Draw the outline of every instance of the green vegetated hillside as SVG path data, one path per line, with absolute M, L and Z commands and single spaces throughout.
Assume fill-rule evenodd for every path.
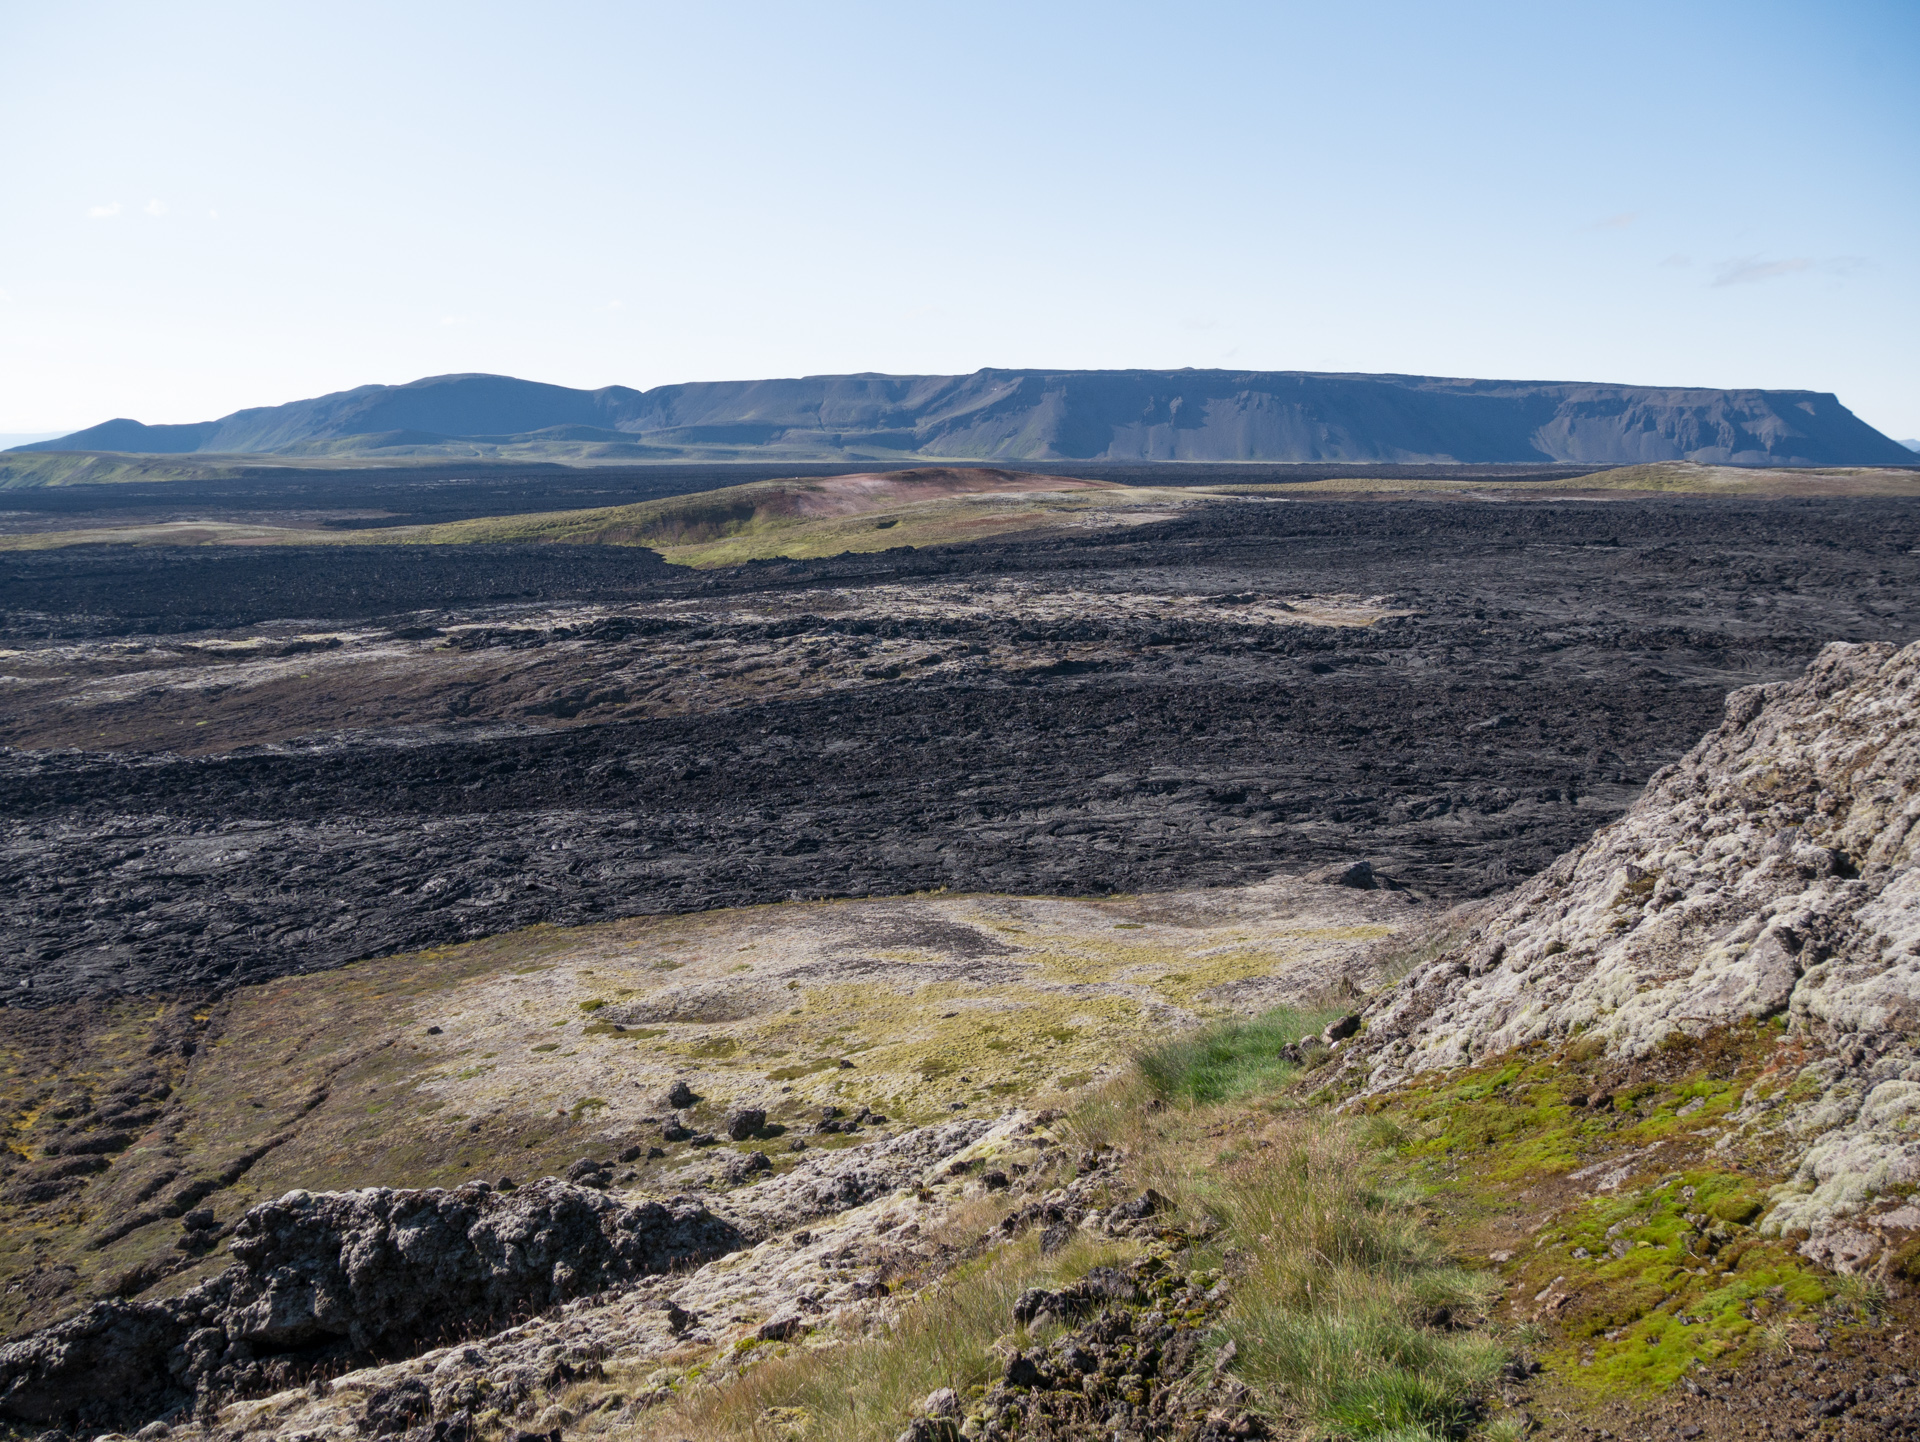
M 756 483 L 632 506 L 462 522 L 421 530 L 417 539 L 446 544 L 543 541 L 646 546 L 675 563 L 697 566 L 735 565 L 756 558 L 801 558 L 911 546 L 961 543 L 1017 531 L 1045 529 L 1186 503 L 1184 493 L 985 468 L 925 468 L 899 472 Z
M 375 470 L 396 466 L 395 458 L 361 453 L 333 458 L 311 459 L 290 456 L 228 453 L 204 454 L 133 453 L 104 450 L 45 451 L 19 449 L 0 453 L 0 490 L 120 483 L 225 480 L 243 477 L 267 479 L 280 472 L 292 477 L 305 470 Z
M 723 566 L 768 557 L 811 557 L 911 546 L 960 543 L 1021 531 L 1116 523 L 1163 513 L 1200 498 L 1192 489 L 1136 487 L 988 468 L 920 468 L 903 471 L 767 481 L 631 505 L 486 518 L 442 524 L 350 532 L 215 521 L 108 526 L 0 538 L 0 549 L 43 549 L 76 544 L 321 544 L 336 545 L 558 543 L 648 547 L 678 565 Z

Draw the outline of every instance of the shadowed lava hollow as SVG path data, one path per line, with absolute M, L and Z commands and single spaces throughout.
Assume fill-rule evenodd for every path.
M 1914 638 L 1920 520 L 1901 502 L 1632 500 L 1612 502 L 1219 503 L 1156 526 L 691 573 L 618 548 L 484 547 L 149 552 L 78 548 L 0 560 L 13 747 L 5 753 L 0 984 L 17 1003 L 249 981 L 544 922 L 933 888 L 1063 894 L 1229 884 L 1358 856 L 1423 893 L 1479 895 L 1533 872 L 1621 811 L 1647 777 L 1717 723 L 1726 689 L 1795 674 L 1824 641 Z M 156 684 L 95 705 L 73 680 L 185 665 L 180 647 L 212 639 L 246 656 L 306 646 L 373 647 L 381 664 L 302 693 L 285 677 L 247 704 L 244 745 L 180 709 L 220 704 L 217 665 L 183 694 Z M 318 618 L 352 637 L 289 642 Z M 148 649 L 108 653 L 101 638 L 133 635 Z M 757 671 L 720 664 L 751 651 Z

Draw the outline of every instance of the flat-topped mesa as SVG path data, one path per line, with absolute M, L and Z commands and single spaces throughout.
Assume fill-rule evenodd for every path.
M 1914 868 L 1920 821 L 1920 642 L 1901 649 L 1882 643 L 1828 645 L 1800 679 L 1732 692 L 1723 724 L 1676 764 L 1660 771 L 1625 815 L 1521 888 L 1456 947 L 1409 978 L 1370 1009 L 1367 1034 L 1346 1065 L 1365 1069 L 1367 1089 L 1377 1092 L 1429 1069 L 1458 1067 L 1534 1042 L 1560 1043 L 1579 1036 L 1621 1059 L 1644 1056 L 1679 1033 L 1697 1037 L 1747 1019 L 1783 1018 L 1786 1033 L 1832 1055 L 1795 1186 L 1768 1217 L 1771 1227 L 1816 1226 L 1860 1207 L 1871 1194 L 1920 1178 L 1920 1137 L 1906 1138 L 1902 1122 L 1920 1102 L 1920 1059 L 1912 1035 L 1920 1016 L 1920 879 Z
M 446 374 L 399 385 L 371 385 L 191 424 L 155 426 L 120 418 L 23 450 L 165 454 L 400 455 L 500 453 L 585 455 L 626 460 L 724 459 L 971 460 L 1482 462 L 1635 464 L 1679 459 L 1734 465 L 1911 465 L 1911 451 L 1865 424 L 1828 393 L 1281 371 L 984 369 L 963 377 L 863 374 L 579 390 L 495 375 Z

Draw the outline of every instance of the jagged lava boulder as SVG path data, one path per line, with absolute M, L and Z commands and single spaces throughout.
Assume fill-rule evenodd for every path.
M 0 1415 L 21 1421 L 99 1424 L 150 1416 L 193 1399 L 287 1380 L 302 1361 L 406 1354 L 461 1330 L 485 1327 L 629 1280 L 721 1255 L 744 1244 L 740 1231 L 688 1197 L 626 1206 L 596 1191 L 547 1178 L 505 1195 L 475 1183 L 451 1191 L 375 1189 L 337 1193 L 292 1192 L 243 1216 L 230 1246 L 236 1265 L 174 1300 L 106 1302 L 0 1350 Z
M 1619 1057 L 1644 1055 L 1677 1031 L 1699 1036 L 1742 1019 L 1779 1016 L 1826 1055 L 1819 1098 L 1792 1122 L 1801 1157 L 1799 1174 L 1770 1217 L 1773 1227 L 1822 1226 L 1890 1187 L 1920 1180 L 1920 1133 L 1907 1134 L 1920 1109 L 1920 1064 L 1912 1040 L 1920 1015 L 1920 881 L 1914 867 L 1920 820 L 1920 643 L 1899 650 L 1882 644 L 1829 644 L 1800 679 L 1731 692 L 1723 724 L 1679 762 L 1657 773 L 1628 813 L 1519 889 L 1458 946 L 1375 1003 L 1346 1065 L 1364 1068 L 1369 1091 L 1396 1084 L 1423 1070 L 1467 1064 L 1531 1042 L 1585 1034 Z

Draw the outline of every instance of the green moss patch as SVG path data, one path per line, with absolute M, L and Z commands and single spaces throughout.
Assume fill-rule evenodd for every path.
M 1753 1178 L 1734 1173 L 1697 1169 L 1626 1197 L 1599 1198 L 1570 1210 L 1542 1235 L 1542 1244 L 1521 1270 L 1523 1295 L 1536 1279 L 1547 1296 L 1540 1304 L 1563 1328 L 1557 1357 L 1570 1380 L 1605 1390 L 1664 1390 L 1694 1365 L 1734 1360 L 1762 1337 L 1767 1325 L 1788 1321 L 1823 1306 L 1834 1294 L 1833 1280 L 1798 1256 L 1791 1243 L 1759 1237 L 1750 1227 L 1727 1217 L 1757 1215 L 1764 1200 Z
M 1400 1153 L 1449 1208 L 1462 1235 L 1490 1217 L 1526 1238 L 1492 1254 L 1507 1277 L 1513 1318 L 1549 1329 L 1549 1363 L 1574 1386 L 1612 1394 L 1661 1392 L 1695 1365 L 1738 1361 L 1772 1329 L 1830 1303 L 1836 1280 L 1797 1255 L 1792 1242 L 1762 1237 L 1755 1229 L 1777 1179 L 1713 1152 L 1706 1145 L 1748 1090 L 1789 1089 L 1800 1061 L 1769 1023 L 1733 1027 L 1704 1039 L 1680 1037 L 1650 1057 L 1624 1063 L 1579 1040 L 1560 1050 L 1530 1047 L 1489 1064 L 1433 1077 L 1368 1103 L 1369 1110 L 1401 1130 Z
M 838 1065 L 837 1060 L 832 1058 L 819 1058 L 809 1062 L 795 1064 L 775 1069 L 767 1073 L 771 1079 L 779 1081 L 792 1081 L 822 1071 L 835 1069 Z

